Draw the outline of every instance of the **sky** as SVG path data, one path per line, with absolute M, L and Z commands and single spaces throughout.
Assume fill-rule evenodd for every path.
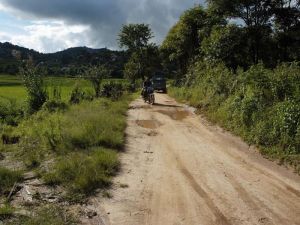
M 187 9 L 192 7 L 196 4 L 203 3 L 203 0 L 198 1 L 194 0 L 0 0 L 0 42 L 8 42 L 42 52 L 56 52 L 70 47 L 85 46 L 93 48 L 103 48 L 118 49 L 117 35 L 123 24 L 134 23 L 145 23 L 150 25 L 154 34 L 153 42 L 160 44 L 169 30 L 176 22 L 181 14 Z

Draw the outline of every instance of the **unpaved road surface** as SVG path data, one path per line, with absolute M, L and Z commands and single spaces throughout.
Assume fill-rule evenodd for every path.
M 112 192 L 113 198 L 101 200 L 101 207 L 105 215 L 98 224 L 115 225 L 212 225 L 249 224 L 300 225 L 300 182 L 299 177 L 272 162 L 264 159 L 252 148 L 237 138 L 217 127 L 209 124 L 199 116 L 195 115 L 191 109 L 177 103 L 166 95 L 156 94 L 157 104 L 153 106 L 149 106 L 139 99 L 133 102 L 129 111 L 127 134 L 128 141 L 126 151 L 121 155 L 122 171 L 115 180 L 116 184 Z

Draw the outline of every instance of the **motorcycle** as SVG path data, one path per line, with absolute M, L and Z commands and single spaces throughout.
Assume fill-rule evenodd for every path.
M 147 87 L 149 88 L 144 88 L 143 91 L 143 98 L 145 103 L 147 102 L 149 104 L 153 105 L 155 102 L 154 89 L 151 87 Z

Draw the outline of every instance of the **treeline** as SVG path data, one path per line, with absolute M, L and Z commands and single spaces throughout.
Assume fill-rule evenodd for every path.
M 300 6 L 299 1 L 245 1 L 209 0 L 206 8 L 197 6 L 184 12 L 180 19 L 170 31 L 160 49 L 163 56 L 164 66 L 173 74 L 175 81 L 170 94 L 195 106 L 213 121 L 241 136 L 249 143 L 259 146 L 262 153 L 274 158 L 280 158 L 282 162 L 292 163 L 299 172 L 300 152 L 300 67 L 299 63 L 300 55 Z
M 252 65 L 262 62 L 267 68 L 273 68 L 277 66 L 279 62 L 284 62 L 299 61 L 300 57 L 300 5 L 299 1 L 276 0 L 252 1 L 245 1 L 213 0 L 209 0 L 207 9 L 201 6 L 197 6 L 184 12 L 180 19 L 171 29 L 161 47 L 165 57 L 165 65 L 169 66 L 182 74 L 186 73 L 189 65 L 195 60 L 203 60 L 212 63 L 223 62 L 227 67 L 236 70 L 239 66 L 246 70 Z

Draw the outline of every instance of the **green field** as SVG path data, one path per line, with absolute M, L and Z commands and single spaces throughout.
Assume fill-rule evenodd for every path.
M 26 99 L 26 91 L 23 85 L 22 77 L 16 76 L 4 75 L 0 75 L 0 97 L 5 98 L 13 98 L 21 101 Z M 89 82 L 83 79 L 77 78 L 53 77 L 49 77 L 44 79 L 48 90 L 49 92 L 53 86 L 57 86 L 61 88 L 62 99 L 66 101 L 69 97 L 73 87 L 77 82 L 83 89 L 88 89 L 92 90 L 90 85 Z
M 62 100 L 66 102 L 69 98 L 73 88 L 76 83 L 84 90 L 93 91 L 90 83 L 86 80 L 81 78 L 59 77 L 46 77 L 45 80 L 48 92 L 51 93 L 52 87 L 60 87 L 61 89 Z M 6 75 L 0 75 L 0 98 L 4 98 L 15 99 L 19 101 L 22 101 L 26 99 L 26 91 L 23 85 L 22 77 L 18 76 Z M 126 82 L 121 79 L 107 79 L 105 82 L 113 81 L 118 82 Z

